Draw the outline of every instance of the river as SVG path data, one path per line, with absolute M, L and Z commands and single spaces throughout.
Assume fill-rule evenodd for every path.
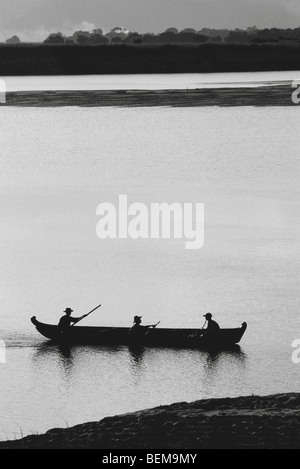
M 299 108 L 295 107 L 178 108 L 158 107 L 132 108 L 70 107 L 50 108 L 0 107 L 0 165 L 1 251 L 0 274 L 1 289 L 0 338 L 6 345 L 6 363 L 0 363 L 0 439 L 12 438 L 49 429 L 177 401 L 190 401 L 203 398 L 298 391 L 300 383 L 299 365 L 292 363 L 292 341 L 300 337 L 299 306 Z M 34 314 L 43 322 L 57 323 L 65 307 L 72 307 L 76 317 L 100 303 L 102 307 L 85 320 L 86 325 L 130 326 L 134 314 L 142 315 L 145 323 L 161 322 L 160 327 L 202 327 L 205 313 L 210 310 L 222 327 L 238 327 L 245 320 L 249 327 L 237 351 L 214 354 L 198 351 L 162 349 L 133 353 L 125 347 L 110 348 L 86 347 L 61 348 L 47 345 L 29 321 Z M 96 234 L 96 207 L 103 202 L 117 203 L 119 194 L 127 194 L 129 203 L 186 202 L 205 204 L 205 244 L 200 250 L 186 250 L 182 239 L 99 239 Z M 66 89 L 73 82 L 85 89 L 85 78 L 49 78 L 40 80 L 40 89 L 57 89 L 58 83 Z M 293 80 L 293 76 L 248 74 L 246 82 Z M 178 77 L 163 76 L 158 83 L 189 86 L 199 79 L 191 76 L 184 82 Z M 133 77 L 124 82 L 124 77 L 115 78 L 116 82 L 144 86 L 146 78 Z M 218 82 L 242 83 L 243 76 L 215 77 Z M 16 87 L 21 78 L 10 78 L 7 82 Z M 29 82 L 37 84 L 38 78 L 28 77 Z M 105 85 L 107 76 L 99 80 Z

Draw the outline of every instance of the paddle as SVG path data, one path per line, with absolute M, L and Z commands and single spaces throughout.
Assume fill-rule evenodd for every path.
M 146 337 L 151 331 L 151 329 L 150 328 L 145 332 L 144 337 Z M 161 321 L 160 321 L 155 324 L 149 327 L 151 327 L 154 329 L 158 324 L 160 324 Z
M 151 327 L 155 328 L 158 324 L 160 324 L 161 321 L 158 322 Z
M 101 304 L 99 305 L 86 314 L 81 317 L 76 323 L 72 324 L 71 328 L 73 326 L 74 326 L 83 319 L 89 315 L 100 307 L 101 307 Z

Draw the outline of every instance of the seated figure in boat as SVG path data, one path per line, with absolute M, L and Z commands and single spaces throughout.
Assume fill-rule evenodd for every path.
M 149 328 L 152 328 L 156 326 L 152 325 L 141 325 L 142 319 L 141 321 L 142 316 L 137 316 L 137 314 L 134 318 L 133 325 L 129 331 L 129 336 L 131 341 L 134 342 L 141 342 L 147 333 Z
M 204 316 L 207 322 L 207 326 L 205 334 L 205 337 L 214 337 L 219 334 L 220 328 L 220 327 L 218 323 L 212 319 L 212 314 L 209 312 L 204 315 Z
M 65 311 L 64 309 L 65 315 L 61 317 L 58 326 L 61 333 L 66 332 L 73 322 L 74 325 L 76 323 L 85 317 L 87 316 L 85 315 L 84 315 L 78 318 L 72 317 L 71 314 L 74 311 L 70 308 L 66 308 Z

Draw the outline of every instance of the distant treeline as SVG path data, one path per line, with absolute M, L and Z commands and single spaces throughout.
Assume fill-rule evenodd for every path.
M 257 44 L 273 43 L 282 44 L 288 44 L 292 43 L 300 44 L 300 28 L 290 29 L 281 29 L 277 28 L 265 29 L 258 29 L 255 25 L 244 30 L 240 29 L 231 30 L 203 28 L 198 31 L 192 28 L 186 28 L 180 31 L 174 27 L 169 28 L 165 31 L 157 34 L 151 33 L 145 33 L 131 32 L 121 27 L 116 27 L 105 34 L 100 28 L 92 31 L 76 31 L 70 36 L 66 36 L 59 32 L 50 34 L 44 41 L 45 44 L 87 45 L 108 44 L 179 44 L 219 43 L 232 44 L 238 43 Z M 6 40 L 6 44 L 17 44 L 21 42 L 17 35 Z
M 207 44 L 197 45 L 148 45 L 142 46 L 120 44 L 112 46 L 106 45 L 80 45 L 76 46 L 44 45 L 20 45 L 0 46 L 0 76 L 16 75 L 103 74 L 142 73 L 180 73 L 248 71 L 300 70 L 300 45 L 260 45 L 256 44 L 248 45 Z

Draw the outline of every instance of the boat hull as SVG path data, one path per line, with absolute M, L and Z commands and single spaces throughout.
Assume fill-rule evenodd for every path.
M 202 348 L 207 346 L 220 348 L 232 346 L 239 343 L 243 336 L 248 325 L 244 322 L 240 328 L 230 329 L 220 329 L 218 334 L 211 336 L 207 335 L 202 329 L 177 329 L 155 328 L 149 329 L 140 341 L 140 345 L 155 347 Z M 39 322 L 34 316 L 31 320 L 40 334 L 50 340 L 58 343 L 77 344 L 117 345 L 135 345 L 137 340 L 133 340 L 129 333 L 130 328 L 120 327 L 101 327 L 79 326 L 75 327 L 71 326 L 68 331 L 62 334 L 57 325 L 52 325 Z

